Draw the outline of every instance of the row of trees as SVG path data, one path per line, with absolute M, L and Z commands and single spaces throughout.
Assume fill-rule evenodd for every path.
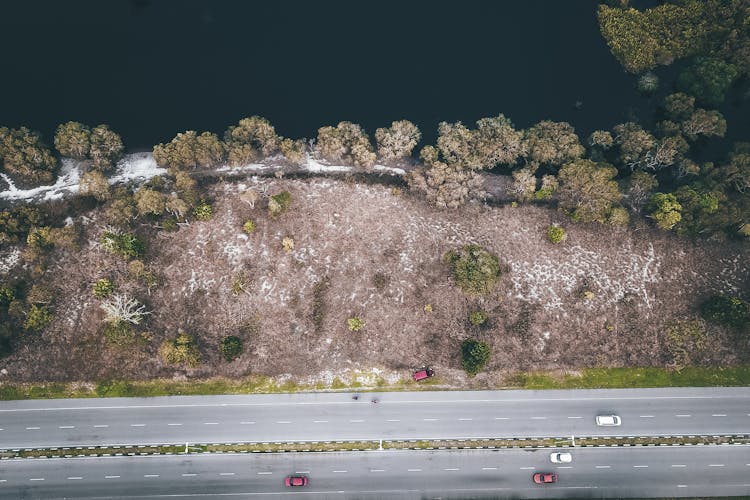
M 14 129 L 0 127 L 0 159 L 4 171 L 18 186 L 27 187 L 53 182 L 60 161 L 44 142 L 40 134 L 25 127 Z M 68 122 L 58 127 L 54 139 L 55 146 L 60 156 L 83 160 L 89 160 L 92 168 L 103 171 L 110 171 L 123 154 L 124 146 L 120 136 L 105 125 L 98 125 L 92 129 L 80 122 Z
M 202 168 L 213 168 L 226 163 L 232 166 L 242 166 L 278 154 L 294 165 L 300 165 L 306 162 L 307 146 L 303 139 L 294 140 L 280 136 L 267 119 L 257 116 L 241 119 L 237 125 L 229 127 L 221 140 L 215 133 L 190 131 L 179 134 L 168 143 L 155 145 L 154 156 L 158 165 L 175 170 L 186 170 Z M 365 131 L 359 125 L 344 121 L 335 126 L 326 126 L 319 129 L 313 152 L 330 162 L 343 162 L 367 169 L 375 164 L 378 157 L 387 162 L 395 161 L 409 156 L 421 138 L 420 130 L 411 122 L 403 120 L 393 122 L 390 128 L 378 128 L 375 134 L 377 153 Z

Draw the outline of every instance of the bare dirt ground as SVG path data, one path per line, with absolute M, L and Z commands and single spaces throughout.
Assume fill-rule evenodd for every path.
M 576 225 L 550 208 L 532 206 L 500 207 L 472 204 L 456 211 L 441 211 L 410 195 L 393 193 L 390 187 L 319 178 L 303 180 L 254 178 L 241 183 L 219 183 L 211 186 L 215 215 L 210 221 L 192 223 L 173 233 L 157 232 L 151 239 L 145 262 L 159 277 L 159 285 L 150 292 L 127 277 L 127 264 L 97 244 L 104 226 L 93 212 L 86 227 L 88 241 L 78 253 L 58 253 L 45 278 L 56 291 L 55 320 L 43 335 L 30 338 L 27 344 L 0 364 L 8 373 L 6 380 L 72 380 L 260 374 L 314 380 L 357 369 L 385 374 L 406 373 L 409 368 L 426 364 L 459 377 L 461 340 L 473 335 L 490 344 L 493 352 L 487 375 L 518 369 L 576 369 L 593 366 L 659 366 L 666 363 L 665 324 L 694 317 L 697 305 L 709 294 L 726 291 L 746 298 L 750 290 L 750 250 L 747 245 L 715 241 L 693 242 L 640 225 L 629 229 Z M 151 313 L 140 330 L 149 333 L 150 341 L 134 348 L 108 347 L 101 333 L 102 312 L 91 292 L 92 283 L 105 276 L 146 304 Z M 468 243 L 477 243 L 498 255 L 505 271 L 496 291 L 484 297 L 468 297 L 455 286 L 441 258 L 446 251 Z M 197 337 L 204 363 L 197 369 L 182 369 L 163 364 L 156 351 L 163 340 L 177 335 L 178 327 Z M 290 210 L 275 220 L 257 205 L 254 209 L 239 200 L 238 193 L 249 187 L 266 187 L 271 195 L 286 189 L 294 196 Z M 710 342 L 698 361 L 702 364 L 734 364 L 748 354 L 737 349 L 729 333 L 710 326 Z M 232 363 L 223 360 L 218 349 L 222 337 L 232 334 L 242 337 L 247 349 Z M 557 246 L 546 241 L 546 230 L 554 222 L 566 227 L 568 239 Z M 481 308 L 491 314 L 488 327 L 471 327 L 468 312 Z M 359 316 L 367 323 L 361 332 L 349 332 L 346 319 Z M 258 224 L 252 235 L 243 234 L 241 225 L 250 217 Z M 282 239 L 293 238 L 294 251 L 284 251 Z M 244 282 L 244 292 L 233 293 L 232 282 Z

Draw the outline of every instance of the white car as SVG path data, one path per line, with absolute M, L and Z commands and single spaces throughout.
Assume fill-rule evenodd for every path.
M 621 420 L 619 416 L 615 415 L 596 415 L 596 426 L 621 426 Z
M 569 453 L 555 452 L 550 455 L 550 459 L 552 463 L 570 463 L 572 460 L 572 455 Z

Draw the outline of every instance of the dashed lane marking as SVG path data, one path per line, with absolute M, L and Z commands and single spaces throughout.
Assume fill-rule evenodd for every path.
M 678 418 L 688 418 L 692 416 L 689 414 L 676 414 L 678 415 L 674 415 Z
M 73 429 L 76 427 L 74 426 L 59 426 L 59 429 Z
M 198 475 L 195 473 L 184 473 L 183 472 L 182 477 L 193 477 Z
M 278 421 L 275 423 L 280 424 L 291 424 L 291 421 Z
M 688 486 L 683 484 L 678 484 L 677 487 L 680 488 L 685 488 Z
M 555 468 L 560 469 L 572 469 L 572 466 L 558 466 Z
M 581 419 L 584 417 L 580 416 L 569 416 L 566 418 L 571 419 Z
M 433 418 L 424 418 L 423 421 L 436 421 L 439 419 Z
M 684 464 L 672 464 L 671 467 L 676 468 L 683 468 L 687 466 Z
M 219 423 L 217 422 L 204 422 L 204 425 L 219 425 Z
M 457 468 L 444 468 L 444 471 L 458 471 L 461 469 Z
M 83 478 L 79 476 L 75 476 L 73 477 L 67 477 L 68 480 L 79 480 L 83 479 Z
M 366 420 L 358 419 L 353 419 L 348 421 L 351 423 L 361 423 L 365 421 Z
M 328 423 L 328 421 L 326 420 L 318 420 L 314 421 L 314 423 Z
M 106 478 L 104 479 L 114 479 L 119 478 L 122 476 L 116 475 L 108 475 L 104 477 Z
M 460 418 L 457 420 L 462 421 L 470 421 L 474 419 L 470 418 Z
M 612 467 L 608 465 L 596 465 L 595 468 L 600 469 L 609 469 Z
M 531 470 L 535 469 L 535 467 L 520 467 L 520 470 Z
M 43 481 L 46 479 L 44 478 L 31 478 L 28 480 L 33 481 Z
M 638 417 L 643 418 L 654 418 L 654 415 L 641 415 Z
M 400 422 L 400 420 L 398 419 L 389 419 L 386 421 L 391 422 Z
M 256 474 L 261 475 L 270 475 L 273 473 L 271 472 L 259 472 Z
M 510 420 L 510 418 L 508 417 L 495 417 L 495 420 Z
M 156 478 L 161 476 L 157 474 L 156 474 L 146 474 L 142 477 L 147 478 Z
M 242 425 L 249 425 L 254 424 L 257 422 L 253 421 L 243 421 L 239 423 Z
M 370 472 L 383 472 L 386 470 L 380 469 L 371 469 Z
M 634 465 L 633 468 L 647 468 L 650 466 L 646 465 Z
M 226 472 L 224 473 L 219 473 L 220 476 L 232 476 L 236 474 L 232 472 Z
M 715 417 L 725 417 L 728 415 L 724 414 L 713 414 L 710 416 Z
M 497 467 L 482 467 L 482 470 L 497 470 Z
M 407 469 L 408 472 L 420 472 L 423 470 L 421 469 Z
M 305 470 L 303 471 L 297 471 L 294 473 L 299 474 L 309 474 L 310 472 L 309 470 Z
M 145 427 L 146 424 L 130 424 L 131 427 Z
M 538 416 L 533 416 L 535 417 L 531 417 L 531 419 L 536 420 L 544 420 L 548 417 Z
M 345 470 L 334 470 L 331 472 L 336 473 L 346 473 L 349 471 Z
M 101 425 L 95 425 L 92 427 L 97 428 L 108 428 L 109 426 L 110 425 L 103 424 Z
M 166 425 L 171 426 L 181 426 L 184 424 L 180 423 L 169 423 Z
M 709 467 L 724 467 L 724 464 L 709 464 Z
M 26 427 L 26 430 L 38 430 L 41 428 L 39 427 Z

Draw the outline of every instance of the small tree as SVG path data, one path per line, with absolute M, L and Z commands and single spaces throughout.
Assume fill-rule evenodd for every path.
M 255 231 L 256 227 L 256 225 L 254 221 L 250 219 L 248 219 L 243 225 L 243 230 L 246 234 L 250 234 Z
M 471 311 L 469 315 L 469 320 L 472 326 L 482 326 L 487 322 L 489 318 L 486 312 L 482 310 L 477 310 L 475 311 Z
M 724 295 L 714 295 L 704 302 L 701 306 L 701 315 L 708 321 L 729 326 L 735 328 L 741 328 L 750 326 L 750 303 L 749 303 L 738 298 Z
M 360 331 L 364 328 L 365 324 L 365 323 L 361 318 L 357 317 L 352 317 L 347 320 L 348 327 L 350 331 L 352 331 L 356 332 Z
M 495 286 L 500 278 L 501 272 L 499 261 L 495 255 L 475 244 L 469 244 L 458 250 L 447 251 L 443 259 L 451 268 L 455 282 L 464 292 L 478 295 L 490 292 Z
M 491 356 L 491 349 L 487 344 L 473 339 L 468 339 L 463 342 L 461 347 L 463 368 L 470 377 L 474 376 L 484 368 L 488 362 Z
M 274 219 L 284 213 L 288 209 L 292 202 L 292 195 L 288 191 L 284 191 L 275 195 L 274 195 L 269 198 L 268 207 L 269 213 Z
M 90 195 L 100 201 L 105 201 L 111 198 L 109 184 L 104 174 L 97 170 L 91 170 L 82 175 L 79 185 L 80 193 L 83 195 Z
M 94 168 L 104 171 L 111 170 L 121 157 L 124 151 L 124 146 L 119 134 L 114 132 L 106 125 L 98 125 L 91 130 L 90 139 L 90 147 L 89 154 Z
M 243 346 L 242 341 L 239 337 L 235 336 L 227 336 L 222 339 L 221 346 L 221 351 L 226 361 L 230 362 L 239 357 L 243 350 Z
M 41 331 L 52 322 L 54 316 L 46 305 L 42 305 L 32 304 L 26 316 L 23 326 L 24 330 L 31 331 Z
M 389 161 L 401 159 L 410 156 L 413 150 L 419 142 L 421 138 L 421 134 L 417 126 L 407 120 L 393 121 L 390 128 L 378 128 L 375 133 L 375 138 L 377 143 L 378 155 L 384 160 Z
M 213 216 L 213 208 L 210 203 L 205 200 L 201 200 L 193 209 L 193 214 L 197 220 L 202 221 L 210 220 Z
M 649 217 L 655 220 L 658 227 L 665 230 L 671 230 L 682 218 L 681 214 L 682 206 L 677 200 L 674 194 L 668 193 L 655 193 L 652 197 L 646 208 L 650 213 Z
M 547 237 L 550 242 L 554 244 L 560 243 L 565 240 L 567 236 L 565 230 L 561 227 L 555 225 L 548 227 L 547 233 Z
M 182 364 L 192 368 L 199 366 L 201 362 L 201 355 L 197 345 L 193 337 L 185 332 L 180 332 L 174 340 L 165 340 L 162 344 L 159 350 L 159 354 L 166 363 L 175 365 Z
M 54 140 L 55 147 L 62 156 L 80 160 L 87 159 L 90 151 L 90 128 L 81 123 L 71 121 L 64 124 L 59 125 L 56 132 Z
M 368 168 L 374 165 L 376 157 L 366 132 L 358 124 L 342 121 L 335 127 L 328 126 L 320 128 L 318 132 L 317 149 L 321 156 L 332 162 L 340 161 L 351 162 L 354 166 Z
M 112 323 L 123 322 L 128 322 L 136 325 L 140 323 L 145 315 L 151 314 L 146 309 L 137 299 L 131 298 L 126 294 L 114 294 L 107 300 L 101 303 L 100 307 L 103 309 L 106 315 L 105 321 Z
M 110 297 L 115 290 L 114 283 L 110 280 L 106 278 L 103 278 L 96 281 L 93 287 L 93 293 L 95 297 L 102 299 Z

